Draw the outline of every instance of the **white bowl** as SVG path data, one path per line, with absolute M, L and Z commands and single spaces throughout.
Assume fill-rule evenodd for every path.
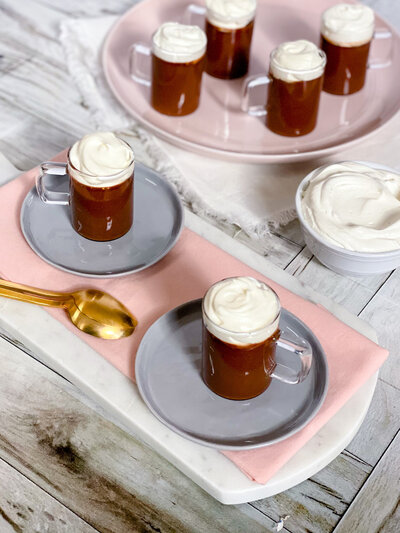
M 400 266 L 400 249 L 386 252 L 361 252 L 351 251 L 333 244 L 328 241 L 321 235 L 310 227 L 303 216 L 301 203 L 303 191 L 306 187 L 310 179 L 324 167 L 319 167 L 307 175 L 301 182 L 298 187 L 296 194 L 296 209 L 306 245 L 322 264 L 334 271 L 343 275 L 356 276 L 363 276 L 389 272 Z M 356 161 L 372 168 L 385 170 L 395 172 L 399 172 L 384 165 L 372 162 L 360 161 Z M 328 163 L 325 167 L 333 163 Z

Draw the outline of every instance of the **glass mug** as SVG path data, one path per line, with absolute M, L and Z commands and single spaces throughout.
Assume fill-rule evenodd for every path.
M 199 6 L 195 4 L 191 4 L 187 8 L 185 16 L 188 20 L 192 20 L 194 15 L 200 16 L 205 19 L 205 30 L 207 38 L 206 67 L 206 73 L 213 77 L 224 79 L 234 79 L 242 77 L 247 74 L 249 65 L 250 50 L 253 32 L 256 7 L 256 1 L 249 3 L 248 10 L 243 12 L 239 15 L 231 15 L 219 13 L 212 6 L 212 1 L 208 1 L 206 7 Z
M 272 132 L 284 136 L 300 136 L 308 134 L 315 128 L 317 121 L 321 90 L 322 92 L 324 70 L 326 62 L 326 56 L 322 49 L 318 52 L 322 63 L 314 68 L 301 71 L 279 66 L 279 72 L 287 79 L 281 79 L 274 75 L 274 64 L 278 46 L 270 53 L 270 66 L 268 75 L 259 75 L 250 77 L 245 80 L 243 85 L 241 105 L 242 111 L 254 116 L 266 116 L 266 125 Z M 250 105 L 250 97 L 254 88 L 268 85 L 268 93 L 266 105 Z M 305 79 L 298 80 L 299 75 Z M 293 78 L 297 81 L 287 81 Z
M 40 171 L 36 181 L 36 187 L 39 198 L 46 204 L 53 205 L 64 205 L 69 207 L 72 226 L 77 233 L 88 239 L 96 241 L 109 241 L 119 238 L 129 231 L 133 222 L 133 193 L 134 171 L 134 156 L 128 168 L 110 176 L 104 176 L 104 179 L 115 181 L 115 185 L 105 187 L 101 186 L 90 186 L 85 183 L 86 176 L 92 178 L 74 167 L 70 160 L 68 151 L 67 163 L 53 162 L 45 162 L 40 165 Z M 69 192 L 59 192 L 48 189 L 45 184 L 45 178 L 47 174 L 62 176 L 69 175 Z
M 205 383 L 214 393 L 225 398 L 233 400 L 245 400 L 258 396 L 268 388 L 273 378 L 288 384 L 298 384 L 306 378 L 310 370 L 312 362 L 312 348 L 306 339 L 297 338 L 295 342 L 286 338 L 283 333 L 278 330 L 281 309 L 278 296 L 270 287 L 262 282 L 254 280 L 271 291 L 276 299 L 278 306 L 276 315 L 267 326 L 263 326 L 262 331 L 270 327 L 267 338 L 260 339 L 261 330 L 254 330 L 250 332 L 237 332 L 226 330 L 214 322 L 207 312 L 205 305 L 207 294 L 226 281 L 235 280 L 241 278 L 228 278 L 211 286 L 203 299 L 202 306 L 203 337 L 202 346 L 202 376 Z M 300 359 L 301 368 L 296 370 L 275 362 L 275 354 L 277 345 Z M 236 343 L 225 341 L 234 338 Z
M 130 74 L 133 80 L 151 88 L 151 105 L 157 111 L 168 116 L 182 116 L 187 115 L 195 111 L 199 107 L 202 76 L 205 65 L 206 37 L 203 31 L 195 26 L 180 25 L 176 23 L 165 23 L 153 34 L 151 48 L 141 43 L 134 43 L 130 50 Z M 166 29 L 175 27 L 184 28 L 189 32 L 191 28 L 200 36 L 198 49 L 194 51 L 177 50 L 173 52 L 157 42 L 159 33 Z M 148 74 L 150 57 L 151 59 L 151 75 Z
M 320 45 L 327 57 L 327 62 L 324 77 L 323 90 L 333 95 L 349 95 L 359 91 L 364 87 L 368 68 L 384 68 L 391 65 L 391 50 L 386 61 L 369 60 L 370 46 L 373 40 L 392 39 L 392 33 L 388 29 L 374 30 L 373 11 L 365 6 L 339 4 L 327 10 L 323 13 L 321 26 Z M 348 39 L 346 43 L 346 35 L 331 35 L 331 30 L 325 24 L 325 16 L 329 25 L 330 13 L 337 8 L 369 10 L 371 14 L 371 21 L 361 29 L 367 37 L 358 42 L 354 42 L 354 36 L 347 30 Z M 348 21 L 349 26 L 355 22 Z

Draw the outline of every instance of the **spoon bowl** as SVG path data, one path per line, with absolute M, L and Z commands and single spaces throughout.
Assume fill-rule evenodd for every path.
M 86 333 L 105 339 L 117 339 L 129 336 L 133 333 L 137 325 L 137 321 L 129 311 L 123 304 L 107 293 L 93 289 L 85 289 L 72 293 L 67 303 L 66 310 L 75 326 Z
M 137 326 L 137 320 L 123 304 L 108 293 L 95 289 L 83 289 L 69 293 L 49 291 L 31 287 L 0 279 L 0 296 L 45 306 L 51 307 L 64 308 L 73 324 L 79 329 L 91 335 L 105 339 L 119 339 L 131 335 Z

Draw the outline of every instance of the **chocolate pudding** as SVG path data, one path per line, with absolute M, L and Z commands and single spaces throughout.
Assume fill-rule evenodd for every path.
M 254 22 L 252 21 L 242 28 L 237 29 L 221 28 L 214 25 L 207 20 L 206 22 L 207 50 L 206 73 L 214 77 L 224 79 L 232 79 L 239 78 L 245 75 L 248 70 L 251 41 L 253 32 Z
M 223 341 L 211 334 L 203 324 L 203 378 L 207 386 L 215 393 L 223 397 L 234 400 L 243 400 L 258 396 L 267 389 L 271 381 L 270 374 L 275 366 L 276 341 L 279 337 L 279 330 L 275 331 L 273 335 L 261 343 L 243 346 L 230 344 Z
M 327 56 L 327 63 L 324 77 L 323 90 L 329 93 L 337 95 L 347 95 L 352 94 L 362 89 L 365 83 L 370 45 L 370 41 L 359 46 L 345 47 L 330 43 L 327 39 L 322 36 L 321 41 L 321 47 Z
M 71 177 L 70 192 L 70 200 L 72 224 L 75 230 L 84 237 L 91 240 L 100 241 L 108 241 L 116 239 L 127 233 L 131 228 L 133 221 L 133 173 L 129 178 L 117 185 L 110 187 L 94 187 L 86 185 Z
M 183 63 L 174 63 L 163 60 L 153 54 L 152 59 L 151 105 L 158 111 L 166 115 L 179 116 L 190 114 L 196 110 L 199 104 L 200 96 L 201 81 L 205 62 L 205 55 L 194 61 Z
M 222 79 L 233 79 L 243 77 L 248 70 L 250 51 L 256 8 L 256 0 L 206 0 L 206 21 L 207 51 L 206 72 L 211 76 Z
M 323 76 L 311 80 L 287 82 L 280 79 L 274 78 L 271 74 L 271 82 L 268 90 L 266 124 L 269 129 L 275 133 L 285 136 L 301 136 L 309 133 L 315 128 L 317 120 L 320 96 L 323 82 Z

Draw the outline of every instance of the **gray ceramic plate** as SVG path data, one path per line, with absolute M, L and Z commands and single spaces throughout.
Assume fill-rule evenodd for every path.
M 135 370 L 136 380 L 142 397 L 154 415 L 172 430 L 191 440 L 207 446 L 227 450 L 250 449 L 272 444 L 282 440 L 297 432 L 315 416 L 326 395 L 328 383 L 328 369 L 325 355 L 319 342 L 307 326 L 288 311 L 282 309 L 280 329 L 294 338 L 301 336 L 311 344 L 314 358 L 311 370 L 305 381 L 297 385 L 290 385 L 274 380 L 266 391 L 258 397 L 244 401 L 227 400 L 210 391 L 201 379 L 201 300 L 194 300 L 174 309 L 164 315 L 149 328 L 142 340 L 137 353 Z M 280 363 L 293 365 L 293 357 L 278 347 L 276 358 Z
M 35 187 L 29 192 L 22 205 L 20 221 L 23 234 L 33 251 L 45 261 L 62 270 L 82 276 L 102 278 L 120 276 L 139 271 L 152 265 L 164 257 L 177 241 L 183 225 L 183 210 L 179 198 L 171 186 L 159 174 L 139 163 L 135 163 L 134 202 L 134 222 L 130 231 L 121 238 L 107 242 L 96 242 L 83 238 L 73 230 L 70 220 L 68 206 L 46 205 L 39 199 Z M 54 190 L 68 191 L 68 178 L 48 176 L 46 183 Z

